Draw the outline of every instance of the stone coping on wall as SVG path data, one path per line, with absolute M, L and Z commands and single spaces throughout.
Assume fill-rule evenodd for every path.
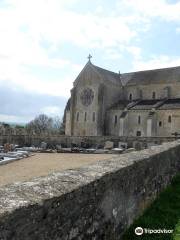
M 154 156 L 180 146 L 180 141 L 178 140 L 173 142 L 163 143 L 162 145 L 154 146 L 149 149 L 147 149 L 140 151 L 136 151 L 114 157 L 107 160 L 103 160 L 94 164 L 93 164 L 76 169 L 70 169 L 65 171 L 59 172 L 54 173 L 44 177 L 40 177 L 34 178 L 29 181 L 23 182 L 17 182 L 13 184 L 4 186 L 0 188 L 0 219 L 12 213 L 20 208 L 24 208 L 31 205 L 43 205 L 43 202 L 48 199 L 59 197 L 63 195 L 74 191 L 79 188 L 89 184 L 95 181 L 108 174 L 114 173 L 122 169 L 141 161 L 147 160 Z

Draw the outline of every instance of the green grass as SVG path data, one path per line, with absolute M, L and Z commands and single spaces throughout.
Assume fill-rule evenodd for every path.
M 179 174 L 175 177 L 174 177 L 171 183 L 159 196 L 143 214 L 143 215 L 136 220 L 134 222 L 124 234 L 122 239 L 125 240 L 134 240 L 138 239 L 145 240 L 154 240 L 158 239 L 163 240 L 180 240 L 180 235 L 177 234 L 178 230 L 180 233 L 180 174 Z M 140 236 L 135 235 L 134 231 L 136 227 L 139 227 L 151 229 L 176 229 L 173 234 L 144 234 Z
M 174 235 L 173 233 L 174 240 L 179 240 L 180 238 L 180 219 L 175 228 Z

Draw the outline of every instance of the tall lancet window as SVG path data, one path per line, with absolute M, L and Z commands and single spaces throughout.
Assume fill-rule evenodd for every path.
M 84 119 L 85 123 L 87 120 L 87 112 L 85 112 Z
M 139 98 L 142 99 L 143 97 L 143 91 L 141 89 L 139 92 Z
M 172 121 L 171 115 L 169 115 L 168 118 L 168 122 L 171 123 Z
M 76 120 L 78 123 L 79 119 L 79 112 L 77 112 L 76 116 Z
M 95 121 L 95 112 L 93 112 L 93 114 L 92 119 L 94 123 Z
M 154 91 L 152 94 L 152 99 L 156 99 L 156 93 Z
M 138 124 L 141 124 L 141 116 L 138 116 Z
M 116 126 L 117 122 L 117 115 L 115 115 L 114 118 L 114 123 Z

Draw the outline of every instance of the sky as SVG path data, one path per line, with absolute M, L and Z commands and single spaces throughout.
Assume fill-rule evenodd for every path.
M 153 0 L 149 1 L 141 0 L 115 0 L 113 1 L 105 0 L 0 0 L 0 121 L 24 123 L 28 122 L 39 114 L 44 113 L 50 116 L 58 116 L 62 117 L 65 105 L 67 100 L 70 96 L 70 90 L 73 86 L 73 82 L 88 60 L 89 52 L 92 56 L 91 62 L 96 65 L 115 72 L 127 72 L 174 66 L 180 66 L 180 1 L 172 0 Z

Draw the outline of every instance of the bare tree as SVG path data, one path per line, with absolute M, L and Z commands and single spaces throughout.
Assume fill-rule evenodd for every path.
M 44 114 L 40 114 L 40 115 L 36 117 L 36 118 L 26 125 L 26 129 L 29 134 L 31 133 L 32 134 L 46 134 L 51 132 L 52 130 L 53 121 L 51 117 L 48 117 L 48 116 Z
M 27 134 L 31 135 L 52 134 L 58 135 L 59 134 L 64 134 L 64 124 L 62 120 L 59 116 L 57 116 L 53 118 L 46 116 L 48 115 L 42 114 L 38 116 L 33 120 L 31 121 L 26 125 L 26 130 Z
M 36 134 L 36 128 L 34 122 L 34 120 L 31 121 L 27 124 L 25 128 L 26 128 L 26 131 L 28 135 L 32 135 Z
M 55 134 L 61 134 L 62 128 L 62 121 L 60 117 L 59 116 L 55 116 L 52 120 L 53 120 L 52 125 L 52 129 Z

